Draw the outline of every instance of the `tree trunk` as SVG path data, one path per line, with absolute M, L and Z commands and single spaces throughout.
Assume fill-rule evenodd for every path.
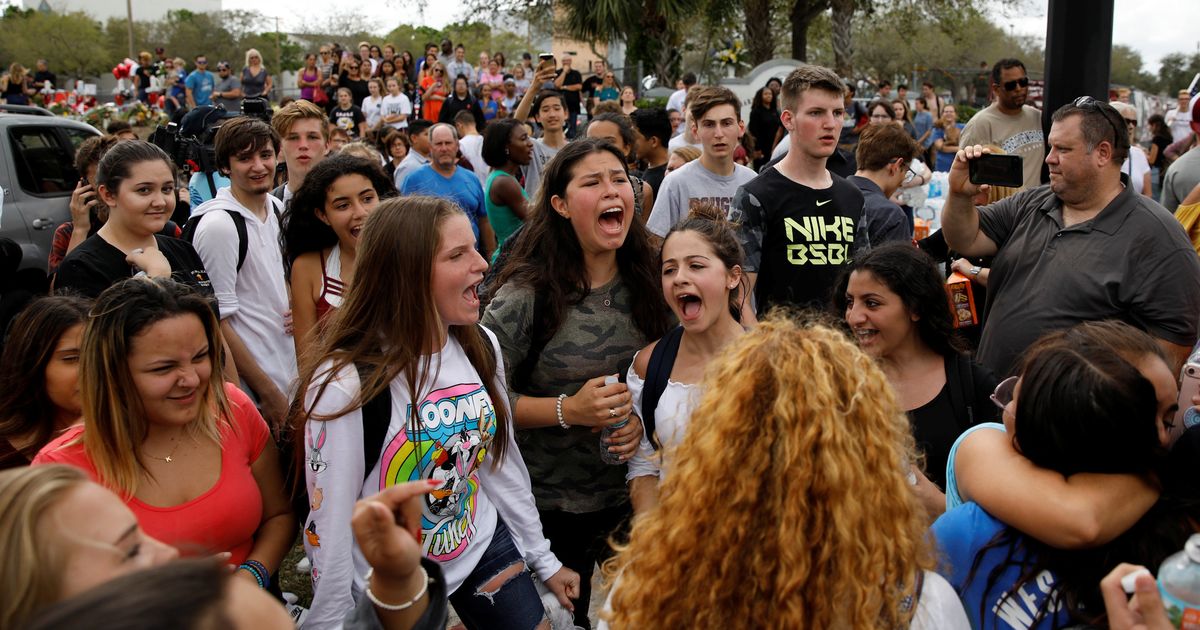
M 815 18 L 829 6 L 829 0 L 795 0 L 790 11 L 789 19 L 792 27 L 791 40 L 791 53 L 793 58 L 799 61 L 807 62 L 807 32 Z
M 851 58 L 853 54 L 852 25 L 852 18 L 856 4 L 855 0 L 831 0 L 832 13 L 831 17 L 832 45 L 834 56 L 835 71 L 843 77 L 850 78 L 853 72 L 853 68 Z
M 769 60 L 773 57 L 776 42 L 772 36 L 772 22 L 770 12 L 771 0 L 744 0 L 743 8 L 746 25 L 746 44 L 750 57 L 751 65 L 758 65 Z

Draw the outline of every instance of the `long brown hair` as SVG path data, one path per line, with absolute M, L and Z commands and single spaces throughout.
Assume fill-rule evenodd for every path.
M 68 295 L 44 297 L 34 301 L 13 320 L 0 362 L 0 383 L 5 384 L 0 390 L 0 439 L 17 440 L 32 438 L 20 451 L 30 459 L 53 438 L 57 409 L 47 394 L 45 378 L 46 370 L 63 335 L 73 327 L 86 321 L 90 300 Z
M 131 278 L 113 285 L 98 297 L 85 330 L 81 349 L 80 386 L 85 429 L 82 440 L 88 457 L 96 469 L 99 481 L 125 498 L 136 492 L 141 474 L 147 474 L 139 446 L 147 434 L 149 424 L 141 398 L 133 381 L 128 362 L 134 338 L 156 323 L 170 317 L 194 315 L 203 325 L 208 346 L 207 358 L 212 367 L 198 418 L 187 424 L 187 433 L 195 439 L 210 439 L 220 444 L 220 424 L 232 425 L 230 407 L 225 394 L 222 373 L 222 343 L 217 320 L 207 300 L 187 286 L 168 279 Z
M 368 217 L 358 249 L 355 277 L 341 307 L 333 311 L 327 325 L 322 327 L 309 351 L 302 354 L 299 384 L 291 415 L 297 468 L 303 466 L 303 424 L 308 420 L 332 420 L 361 407 L 384 391 L 403 372 L 410 395 L 415 402 L 427 391 L 432 374 L 428 345 L 444 325 L 434 303 L 431 284 L 434 258 L 441 244 L 440 229 L 447 219 L 463 212 L 446 199 L 423 196 L 411 196 L 385 200 Z M 450 334 L 459 342 L 491 398 L 496 412 L 496 437 L 489 450 L 493 455 L 493 465 L 498 467 L 504 455 L 510 417 L 506 392 L 495 383 L 498 370 L 496 353 L 477 325 L 450 325 Z M 329 384 L 344 368 L 365 365 L 367 374 L 355 399 L 345 408 L 326 417 L 311 414 Z M 422 430 L 414 404 L 406 421 L 411 437 Z M 304 408 L 306 392 L 315 385 L 317 389 L 311 408 Z M 325 360 L 332 360 L 332 366 L 318 374 L 317 370 Z
M 554 196 L 565 197 L 576 164 L 593 153 L 608 152 L 625 168 L 625 158 L 609 140 L 582 138 L 570 143 L 556 154 L 547 164 L 541 185 L 533 200 L 528 221 L 514 244 L 510 260 L 499 272 L 493 295 L 507 282 L 514 281 L 529 287 L 546 302 L 545 319 L 539 323 L 540 335 L 551 339 L 564 320 L 567 308 L 583 301 L 590 292 L 591 282 L 588 276 L 581 245 L 570 221 L 553 210 L 551 200 Z M 663 298 L 655 251 L 646 228 L 641 221 L 634 220 L 630 224 L 626 238 L 615 254 L 620 275 L 633 297 L 632 314 L 633 322 L 646 339 L 658 339 L 668 330 L 668 311 Z

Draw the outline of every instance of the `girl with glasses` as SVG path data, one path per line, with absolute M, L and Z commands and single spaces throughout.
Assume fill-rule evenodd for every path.
M 944 573 L 960 594 L 973 627 L 1045 628 L 1094 623 L 1104 609 L 1098 587 L 1101 577 L 1121 561 L 1155 567 L 1180 548 L 1197 523 L 1194 486 L 1195 432 L 1191 433 L 1167 456 L 1168 431 L 1176 413 L 1176 383 L 1161 348 L 1152 337 L 1126 324 L 1111 321 L 1087 323 L 1042 337 L 1027 353 L 1019 375 L 1002 382 L 992 397 L 996 405 L 1003 405 L 1003 425 L 986 424 L 961 437 L 950 462 L 958 492 L 948 486 L 948 503 L 955 505 L 931 527 L 948 565 Z
M 450 92 L 449 83 L 445 76 L 446 71 L 444 65 L 437 61 L 433 55 L 429 55 L 422 71 L 422 77 L 420 83 L 421 91 L 420 95 L 421 101 L 421 117 L 432 122 L 438 122 L 442 107 Z

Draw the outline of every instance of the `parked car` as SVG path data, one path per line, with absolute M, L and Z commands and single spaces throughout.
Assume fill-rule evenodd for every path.
M 82 142 L 100 132 L 84 123 L 52 115 L 41 108 L 0 105 L 0 228 L 0 237 L 12 239 L 22 248 L 21 270 L 38 270 L 45 276 L 52 238 L 56 228 L 70 219 L 69 200 L 81 176 L 74 167 L 75 151 Z

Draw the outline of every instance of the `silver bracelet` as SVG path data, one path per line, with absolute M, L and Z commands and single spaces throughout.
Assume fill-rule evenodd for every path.
M 387 604 L 378 599 L 372 592 L 370 588 L 370 580 L 373 574 L 373 567 L 369 569 L 364 578 L 364 593 L 376 607 L 389 611 L 398 611 L 408 609 L 418 602 L 426 593 L 429 585 L 433 582 L 429 577 L 427 572 L 423 566 L 417 565 L 423 576 L 422 589 L 409 601 L 402 604 Z
M 564 429 L 568 429 L 569 425 L 564 420 L 562 409 L 563 401 L 569 396 L 566 394 L 561 394 L 557 397 L 556 408 L 556 415 L 559 426 Z

